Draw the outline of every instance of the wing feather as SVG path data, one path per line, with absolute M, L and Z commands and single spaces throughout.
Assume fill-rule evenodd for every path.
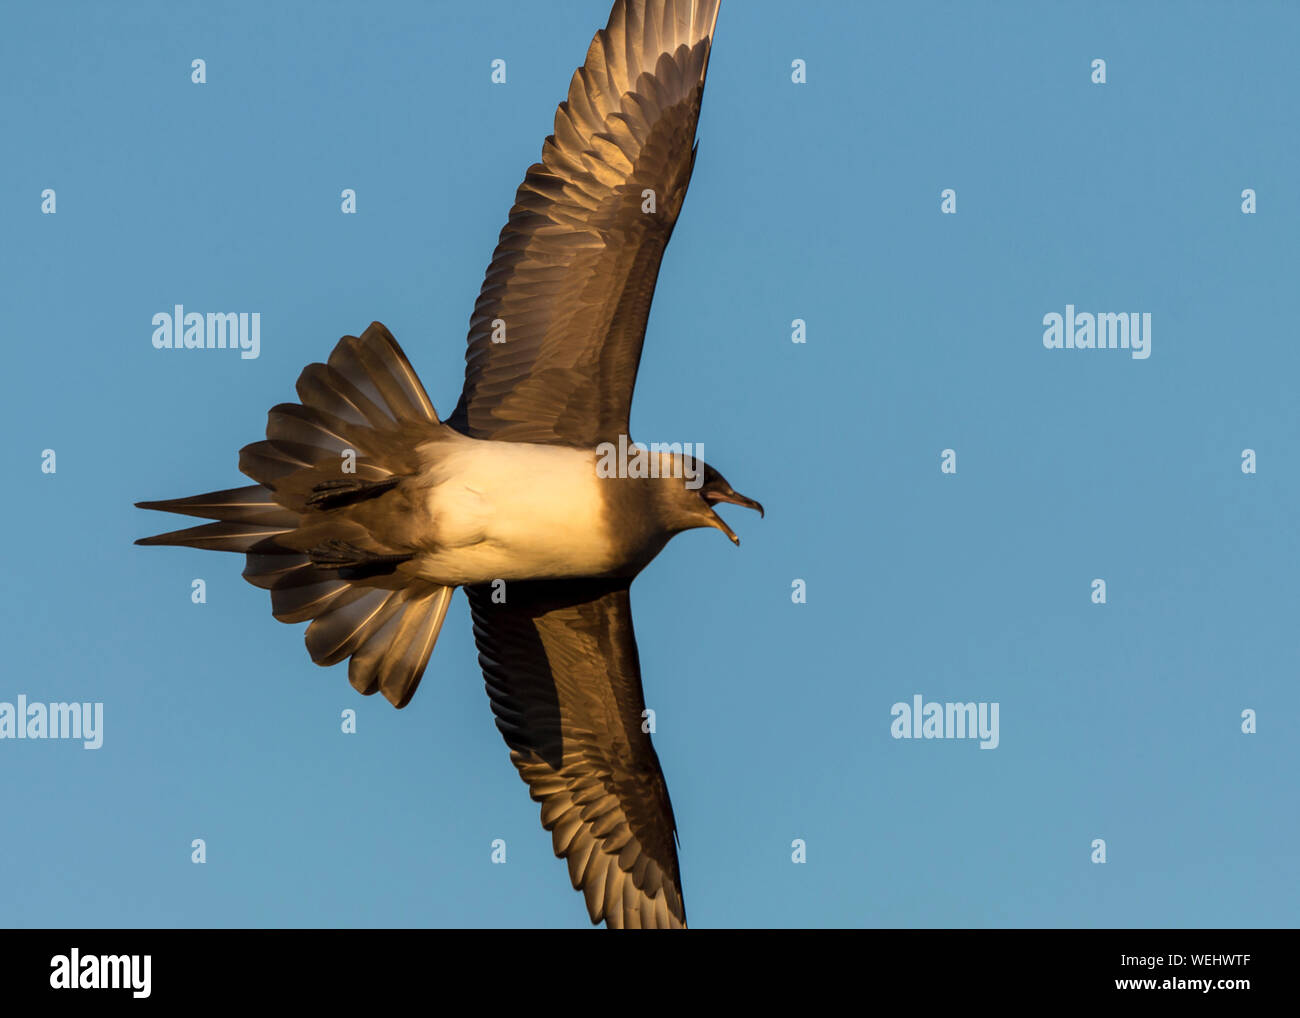
M 554 133 L 543 144 L 542 161 L 529 168 L 499 241 L 470 321 L 464 393 L 447 423 L 471 437 L 592 447 L 627 433 L 631 401 L 650 307 L 663 253 L 679 215 L 694 165 L 694 142 L 719 0 L 616 0 L 607 27 L 597 33 L 555 117 Z M 654 192 L 654 212 L 646 211 L 646 192 Z
M 505 603 L 493 603 L 491 587 L 468 588 L 480 661 L 497 724 L 511 750 L 511 758 L 538 803 L 543 827 L 551 831 L 555 855 L 566 859 L 574 888 L 583 892 L 591 920 L 611 926 L 685 926 L 685 915 L 675 843 L 675 823 L 663 775 L 649 735 L 642 730 L 644 703 L 627 587 L 624 582 L 586 580 L 511 583 Z

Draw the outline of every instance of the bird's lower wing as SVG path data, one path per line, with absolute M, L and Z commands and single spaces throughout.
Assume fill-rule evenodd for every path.
M 522 581 L 507 585 L 505 603 L 494 603 L 491 586 L 468 588 L 479 655 L 496 722 L 510 748 L 512 759 L 541 809 L 542 825 L 552 833 L 555 854 L 566 859 L 574 887 L 583 891 L 593 924 L 603 920 L 612 928 L 668 928 L 686 925 L 675 843 L 675 824 L 664 778 L 649 735 L 643 729 L 644 702 L 627 585 L 620 581 Z

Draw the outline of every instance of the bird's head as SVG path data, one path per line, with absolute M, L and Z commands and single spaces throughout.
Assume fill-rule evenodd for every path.
M 739 545 L 739 538 L 715 510 L 714 506 L 720 503 L 734 504 L 758 511 L 762 517 L 765 511 L 760 503 L 737 492 L 720 472 L 700 460 L 688 461 L 688 467 L 684 472 L 683 482 L 692 514 L 697 521 L 692 525 L 713 527 L 722 531 L 734 544 Z

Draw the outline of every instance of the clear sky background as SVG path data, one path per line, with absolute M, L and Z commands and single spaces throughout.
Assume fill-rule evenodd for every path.
M 707 460 L 767 507 L 767 519 L 725 508 L 742 548 L 707 530 L 679 536 L 632 587 L 644 682 L 679 827 L 688 918 L 695 926 L 1294 926 L 1300 913 L 1297 715 L 1300 422 L 1295 313 L 1300 156 L 1294 122 L 1300 7 L 1289 3 L 890 4 L 724 0 L 701 122 L 698 169 L 659 282 L 632 418 L 638 439 L 703 442 Z M 242 557 L 131 545 L 174 521 L 131 504 L 239 485 L 237 449 L 262 437 L 267 409 L 291 398 L 298 371 L 377 318 L 394 331 L 444 416 L 458 399 L 468 318 L 509 204 L 609 3 L 8 3 L 0 17 L 0 286 L 3 290 L 4 660 L 0 700 L 103 701 L 104 746 L 0 740 L 0 926 L 588 926 L 585 911 L 493 724 L 460 593 L 415 700 L 401 713 L 308 660 L 301 630 L 272 620 L 267 595 L 241 580 Z M 262 313 L 262 356 L 154 350 L 151 316 L 173 307 Z M 1000 703 L 1000 745 L 891 739 L 891 705 L 919 693 L 928 700 Z M 1065 307 L 1153 314 L 1153 355 L 1044 349 L 1042 318 Z M 340 214 L 341 189 L 356 189 L 359 214 Z M 957 190 L 958 214 L 940 214 L 942 189 Z M 357 709 L 358 734 L 340 733 L 343 709 Z M 490 83 L 492 59 L 506 59 L 508 84 Z M 1257 190 L 1258 214 L 1241 214 L 1242 189 Z M 192 59 L 207 60 L 207 84 L 190 83 Z M 956 450 L 958 473 L 940 474 L 942 449 Z M 190 603 L 193 578 L 207 580 L 207 604 Z M 1258 735 L 1240 732 L 1244 709 L 1258 711 Z M 190 862 L 192 838 L 206 839 L 207 864 Z M 791 343 L 792 319 L 808 321 L 808 343 Z M 1106 579 L 1108 604 L 1091 603 L 1092 579 Z M 1107 84 L 1090 82 L 1092 59 L 1107 60 Z M 40 213 L 44 188 L 57 190 L 57 214 Z M 507 840 L 507 864 L 490 863 L 494 838 Z M 807 85 L 790 82 L 793 59 L 807 61 Z M 791 603 L 793 579 L 807 581 L 807 604 Z M 57 450 L 57 474 L 40 472 L 45 448 Z

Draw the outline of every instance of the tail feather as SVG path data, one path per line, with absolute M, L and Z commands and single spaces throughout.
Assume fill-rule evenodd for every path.
M 396 706 L 404 706 L 416 689 L 409 676 L 421 674 L 436 642 L 455 588 L 430 586 L 428 595 L 420 595 L 418 601 L 410 599 L 402 611 L 394 615 L 354 652 L 349 667 L 349 680 L 356 689 L 367 695 L 379 690 Z M 393 593 L 389 598 L 402 596 L 408 592 Z
M 261 484 L 178 499 L 135 503 L 138 508 L 165 511 L 196 517 L 236 522 L 281 524 L 291 529 L 297 522 L 296 515 L 275 501 L 269 491 Z
M 375 592 L 386 593 L 378 588 L 365 587 L 340 580 L 327 580 L 313 584 L 272 591 L 273 615 L 279 621 L 292 624 L 310 621 L 345 607 Z M 308 648 L 315 660 L 321 660 L 308 643 Z M 336 661 L 321 661 L 320 663 L 332 664 Z
M 327 364 L 314 363 L 305 368 L 297 381 L 296 390 L 303 405 L 316 407 L 354 426 L 367 427 L 382 423 L 386 415 L 362 396 L 350 382 Z
M 263 441 L 247 445 L 240 450 L 238 466 L 241 472 L 248 476 L 260 480 L 270 489 L 278 479 L 289 476 L 299 471 L 310 467 L 310 462 L 269 441 Z
M 306 640 L 309 651 L 316 663 L 329 666 L 350 657 L 349 679 L 354 688 L 366 695 L 381 691 L 396 707 L 404 707 L 414 693 L 440 631 L 454 588 L 418 582 L 396 591 L 372 590 L 363 592 L 361 597 L 341 599 L 319 615 L 308 628 Z
M 292 532 L 284 528 L 268 524 L 236 522 L 216 522 L 139 539 L 134 544 L 145 546 L 181 546 L 212 550 L 246 553 L 262 542 Z
M 416 374 L 396 342 L 383 326 L 379 326 L 380 335 L 368 338 L 346 337 L 336 346 L 329 359 L 329 366 L 349 381 L 373 403 L 386 406 L 391 417 L 399 421 L 420 424 L 439 423 L 435 411 Z M 374 331 L 376 322 L 367 333 Z
M 329 666 L 350 657 L 349 681 L 364 694 L 380 692 L 397 707 L 406 706 L 418 685 L 443 622 L 454 588 L 432 584 L 402 570 L 407 549 L 386 547 L 381 534 L 372 533 L 351 511 L 366 511 L 418 469 L 415 447 L 437 436 L 439 422 L 434 408 L 404 353 L 384 326 L 374 322 L 361 337 L 343 337 L 325 364 L 309 364 L 297 381 L 300 404 L 279 404 L 268 413 L 267 439 L 247 445 L 240 452 L 239 469 L 259 484 L 181 499 L 137 503 L 142 507 L 217 521 L 136 541 L 142 545 L 175 545 L 245 553 L 244 578 L 271 593 L 273 617 L 285 622 L 310 622 L 305 640 L 314 662 Z M 331 550 L 345 544 L 354 550 L 349 558 Z
M 310 449 L 338 453 L 348 448 L 355 448 L 356 442 L 364 436 L 364 426 L 352 424 L 322 409 L 296 404 L 279 404 L 268 412 L 267 437 L 274 445 L 291 444 Z M 369 450 L 357 449 L 358 454 L 366 454 Z
M 297 553 L 288 553 L 276 547 L 248 552 L 243 576 L 252 585 L 268 590 L 298 586 L 319 582 L 318 575 L 309 572 L 313 567 L 306 557 Z
M 364 644 L 401 606 L 399 601 L 390 598 L 391 591 L 372 589 L 364 591 L 361 597 L 341 599 L 315 618 L 308 627 L 305 638 L 308 651 L 318 664 L 332 665 L 348 658 Z

